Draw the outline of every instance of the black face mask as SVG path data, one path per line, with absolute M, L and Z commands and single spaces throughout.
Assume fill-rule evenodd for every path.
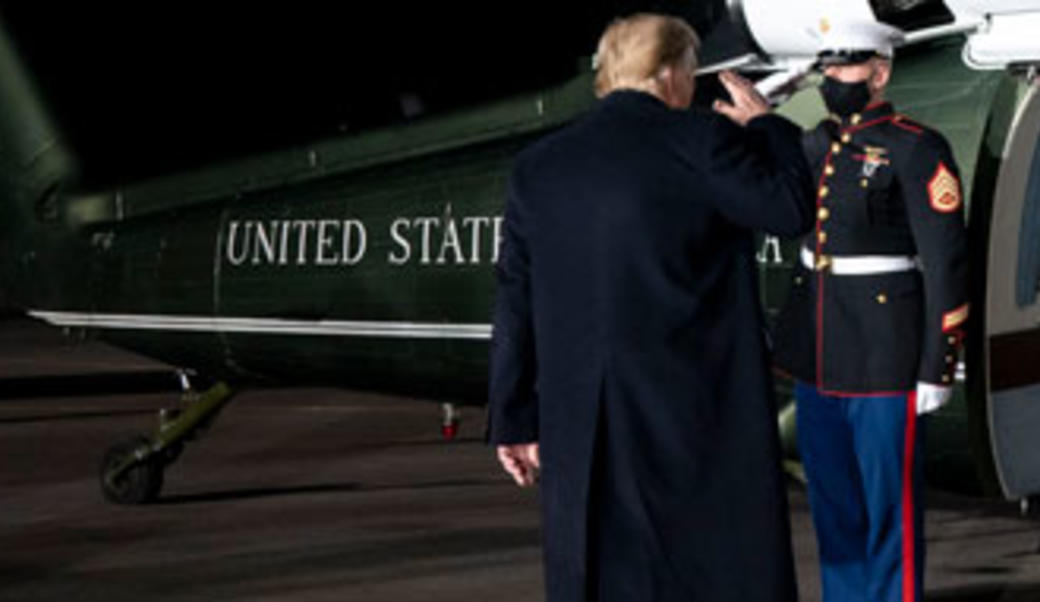
M 845 119 L 855 113 L 861 112 L 869 103 L 871 94 L 866 81 L 851 83 L 842 82 L 830 77 L 825 77 L 819 88 L 828 111 Z

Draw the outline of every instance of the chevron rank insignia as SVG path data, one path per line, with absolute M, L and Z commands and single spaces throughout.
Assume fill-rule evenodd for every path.
M 936 211 L 942 213 L 951 213 L 960 208 L 961 203 L 960 186 L 956 177 L 943 162 L 940 162 L 934 174 L 927 185 L 931 207 Z

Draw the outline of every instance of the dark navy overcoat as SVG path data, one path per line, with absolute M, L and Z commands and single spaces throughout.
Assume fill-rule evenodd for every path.
M 509 185 L 492 341 L 488 437 L 493 444 L 539 441 L 542 461 L 541 492 L 547 597 L 550 602 L 608 601 L 792 601 L 796 599 L 786 497 L 780 465 L 777 422 L 758 291 L 753 229 L 789 236 L 804 233 L 813 222 L 813 186 L 796 126 L 775 115 L 755 118 L 746 129 L 708 111 L 673 111 L 651 94 L 619 90 L 606 97 L 582 119 L 536 143 L 518 156 Z

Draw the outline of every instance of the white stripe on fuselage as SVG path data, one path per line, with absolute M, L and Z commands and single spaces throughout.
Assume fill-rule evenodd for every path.
M 491 324 L 467 324 L 367 321 L 309 320 L 297 320 L 273 318 L 186 316 L 135 314 L 94 313 L 30 310 L 29 315 L 57 326 L 108 329 L 261 334 L 439 339 L 489 340 L 491 336 Z

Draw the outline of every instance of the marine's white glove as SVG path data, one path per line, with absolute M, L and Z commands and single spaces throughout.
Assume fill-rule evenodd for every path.
M 918 415 L 929 413 L 937 410 L 948 403 L 952 397 L 953 390 L 953 386 L 944 386 L 921 382 L 918 382 L 916 389 L 916 410 Z

